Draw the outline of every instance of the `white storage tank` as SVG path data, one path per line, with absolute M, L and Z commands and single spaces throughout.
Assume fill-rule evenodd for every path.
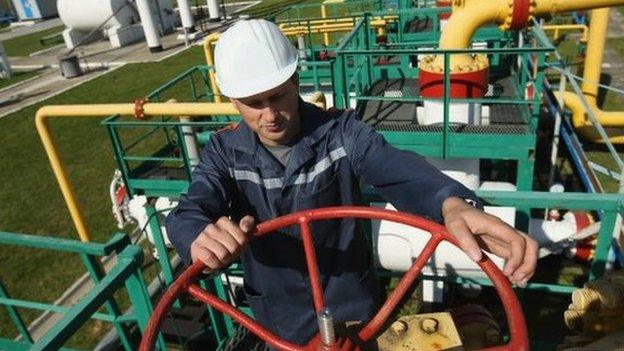
M 125 26 L 139 22 L 139 15 L 131 5 L 126 6 L 128 2 L 124 0 L 58 0 L 58 14 L 62 21 L 67 27 L 80 31 L 88 32 L 97 28 L 105 21 L 110 18 L 104 25 L 102 29 L 107 29 L 121 26 Z
M 179 21 L 178 16 L 174 13 L 170 0 L 149 1 L 149 18 L 145 18 L 146 14 L 140 14 L 136 2 L 129 2 L 125 0 L 58 0 L 57 4 L 59 16 L 67 28 L 63 34 L 66 45 L 70 50 L 82 41 L 91 42 L 107 36 L 113 47 L 121 47 L 143 39 L 145 35 L 141 22 L 150 22 L 148 30 L 153 31 L 148 37 L 157 38 L 162 34 L 171 32 Z M 99 28 L 101 30 L 87 38 L 89 33 Z M 150 49 L 152 45 L 160 46 L 160 43 L 150 44 Z

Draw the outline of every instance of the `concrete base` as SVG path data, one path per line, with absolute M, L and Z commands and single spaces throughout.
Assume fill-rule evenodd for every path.
M 189 40 L 194 40 L 204 34 L 197 31 L 194 32 L 190 32 L 187 34 Z M 177 39 L 181 41 L 185 40 L 185 35 L 182 33 L 177 35 Z
M 79 43 L 86 44 L 94 42 L 101 39 L 103 37 L 101 33 L 94 33 L 87 39 L 83 43 L 82 41 L 86 38 L 89 33 L 72 29 L 73 28 L 66 28 L 63 32 L 63 37 L 65 44 L 68 49 L 72 49 L 76 47 Z
M 477 103 L 449 103 L 449 123 L 469 124 L 476 125 L 481 125 L 482 113 L 482 105 Z M 418 113 L 418 124 L 425 125 L 439 124 L 444 122 L 444 102 L 424 100 L 424 113 Z
M 149 47 L 149 51 L 152 53 L 156 53 L 161 52 L 163 51 L 163 47 L 161 46 L 157 46 L 155 47 Z
M 114 27 L 107 30 L 107 34 L 112 47 L 117 48 L 125 46 L 141 41 L 144 37 L 144 33 L 141 25 L 139 24 L 132 25 L 123 27 Z

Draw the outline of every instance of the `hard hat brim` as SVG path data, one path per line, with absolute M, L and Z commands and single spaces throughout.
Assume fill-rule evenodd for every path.
M 259 94 L 279 86 L 285 82 L 296 72 L 298 64 L 298 60 L 295 60 L 294 62 L 274 73 L 268 76 L 261 76 L 250 79 L 243 82 L 239 82 L 230 85 L 221 83 L 217 75 L 217 83 L 222 94 L 231 98 L 243 98 Z

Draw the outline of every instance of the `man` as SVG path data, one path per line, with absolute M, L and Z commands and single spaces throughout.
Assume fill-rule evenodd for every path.
M 243 119 L 237 128 L 215 133 L 204 149 L 188 192 L 167 218 L 168 234 L 185 262 L 201 260 L 209 269 L 221 269 L 240 256 L 245 272 L 245 294 L 257 320 L 282 338 L 304 345 L 317 331 L 310 286 L 298 228 L 294 227 L 250 241 L 249 234 L 256 223 L 301 210 L 330 206 L 359 204 L 359 180 L 372 186 L 399 210 L 419 214 L 444 223 L 475 262 L 483 257 L 479 245 L 506 259 L 504 271 L 513 283 L 524 285 L 534 272 L 537 258 L 537 245 L 533 240 L 468 203 L 479 203 L 474 193 L 441 173 L 416 154 L 395 149 L 369 126 L 361 122 L 353 111 L 327 112 L 299 99 L 296 50 L 273 23 L 262 20 L 240 21 L 223 34 L 215 47 L 217 81 L 223 94 L 229 97 Z M 357 229 L 356 220 L 347 219 L 311 223 L 326 303 L 336 321 L 368 320 L 376 311 L 377 285 L 365 237 Z

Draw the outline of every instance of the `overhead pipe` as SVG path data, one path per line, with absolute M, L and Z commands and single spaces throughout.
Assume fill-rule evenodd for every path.
M 557 25 L 544 25 L 540 28 L 545 32 L 553 31 L 553 41 L 559 39 L 561 32 L 572 31 L 577 31 L 581 32 L 581 38 L 578 40 L 581 42 L 587 42 L 588 38 L 589 27 L 584 24 L 561 24 Z
M 345 23 L 354 23 L 354 17 L 337 17 L 335 18 L 316 19 L 306 20 L 294 20 L 278 23 L 280 29 L 287 28 L 290 26 L 300 26 L 330 24 Z M 383 15 L 381 16 L 371 16 L 369 20 L 385 20 L 389 22 L 394 22 L 398 20 L 398 16 L 394 15 Z
M 439 46 L 440 50 L 464 50 L 470 47 L 471 39 L 479 28 L 490 23 L 497 23 L 501 30 L 516 30 L 526 27 L 531 16 L 544 15 L 579 10 L 585 10 L 620 5 L 624 4 L 624 0 L 453 0 L 453 11 L 441 36 Z M 479 54 L 474 56 L 467 54 L 450 55 L 449 63 L 450 71 L 451 98 L 478 98 L 484 96 L 488 86 L 489 64 L 486 54 Z M 444 54 L 425 57 L 420 64 L 420 84 L 423 97 L 440 98 L 444 96 Z
M 581 90 L 588 106 L 600 124 L 605 128 L 610 141 L 617 144 L 624 144 L 624 136 L 620 128 L 624 127 L 624 111 L 603 111 L 597 106 L 597 101 L 604 51 L 609 19 L 609 8 L 592 10 L 588 39 Z M 585 107 L 580 96 L 572 92 L 565 92 L 556 96 L 563 96 L 563 103 L 572 113 L 572 121 L 576 131 L 583 137 L 594 142 L 604 142 L 595 129 L 591 120 L 587 117 Z
M 40 108 L 37 112 L 35 119 L 36 127 L 70 213 L 81 240 L 86 242 L 91 240 L 91 234 L 85 222 L 82 209 L 76 198 L 74 189 L 67 175 L 66 169 L 59 156 L 55 141 L 50 133 L 48 123 L 50 118 L 99 118 L 114 115 L 136 115 L 136 104 L 125 103 L 127 104 L 113 104 L 51 105 Z M 237 115 L 238 111 L 230 103 L 145 103 L 142 107 L 143 115 L 147 117 L 167 115 L 172 116 L 204 117 L 210 115 Z
M 304 33 L 316 31 L 318 33 L 329 33 L 336 29 L 339 30 L 347 31 L 351 30 L 354 26 L 353 21 L 343 22 L 323 24 L 316 24 L 308 26 L 307 25 L 289 26 L 279 26 L 283 33 Z M 389 23 L 384 19 L 378 19 L 376 20 L 371 20 L 369 25 L 373 28 L 384 27 Z

